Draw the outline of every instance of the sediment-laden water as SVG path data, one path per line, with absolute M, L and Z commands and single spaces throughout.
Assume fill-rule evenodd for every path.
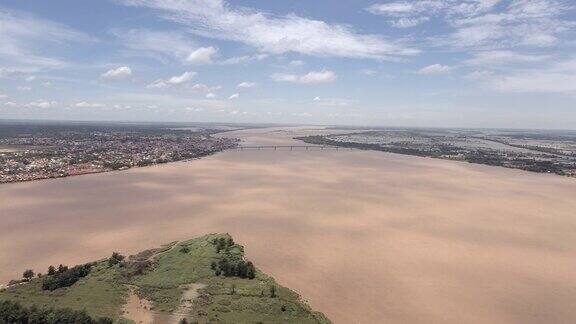
M 198 160 L 125 171 L 34 182 L 0 185 L 0 281 L 18 277 L 27 267 L 43 273 L 49 264 L 75 264 L 105 257 L 117 250 L 129 254 L 164 243 L 213 232 L 228 232 L 247 247 L 248 256 L 263 270 L 285 285 L 297 291 L 316 308 L 338 323 L 576 323 L 576 180 L 568 178 L 472 164 L 367 151 L 263 150 L 259 151 L 229 151 Z M 294 144 L 290 137 L 318 131 L 297 128 L 249 130 L 225 133 L 224 136 L 240 136 L 249 144 Z

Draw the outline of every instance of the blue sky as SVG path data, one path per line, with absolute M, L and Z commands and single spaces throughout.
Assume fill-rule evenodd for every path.
M 91 120 L 258 122 L 404 126 L 493 127 L 576 129 L 576 2 L 560 0 L 431 0 L 409 1 L 364 0 L 332 1 L 286 0 L 282 1 L 164 0 L 123 0 L 97 1 L 53 0 L 49 1 L 3 0 L 0 5 L 0 118 Z

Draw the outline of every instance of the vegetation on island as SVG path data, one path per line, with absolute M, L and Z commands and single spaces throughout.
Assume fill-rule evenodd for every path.
M 126 257 L 116 252 L 106 259 L 69 268 L 62 265 L 57 268 L 50 266 L 45 275 L 35 276 L 28 271 L 24 280 L 14 281 L 12 285 L 0 291 L 0 323 L 130 323 L 130 317 L 124 308 L 130 297 L 135 295 L 150 305 L 148 311 L 155 315 L 172 316 L 171 320 L 183 323 L 331 323 L 324 315 L 314 311 L 294 292 L 277 284 L 274 279 L 257 270 L 253 263 L 245 259 L 243 247 L 235 242 L 229 234 L 212 234 L 182 242 L 175 242 Z M 29 321 L 38 314 L 52 318 L 61 318 L 56 322 L 48 320 Z

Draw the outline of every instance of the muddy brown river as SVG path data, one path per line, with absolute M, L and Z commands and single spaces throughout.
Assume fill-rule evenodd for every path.
M 108 173 L 26 183 L 0 185 L 0 281 L 4 282 L 21 274 L 27 267 L 43 273 L 50 264 L 75 264 L 105 257 L 116 250 L 129 254 L 164 243 L 213 232 L 229 232 L 241 243 L 257 266 L 300 294 L 313 306 L 338 323 L 576 323 L 576 179 L 472 164 L 367 151 L 273 150 L 223 152 L 200 160 Z M 241 137 L 248 144 L 295 144 L 290 136 L 321 132 L 312 128 L 238 130 L 223 135 Z

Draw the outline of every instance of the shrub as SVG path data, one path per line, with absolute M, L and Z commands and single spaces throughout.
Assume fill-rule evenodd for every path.
M 108 259 L 108 262 L 109 266 L 112 266 L 117 264 L 121 262 L 125 257 L 119 253 L 117 252 L 113 252 L 112 256 Z
M 113 323 L 112 319 L 104 318 L 93 319 L 84 311 L 77 311 L 66 308 L 59 309 L 49 308 L 40 308 L 33 306 L 29 308 L 20 305 L 19 303 L 10 301 L 0 301 L 0 323 L 28 324 L 37 323 L 79 324 L 111 324 Z
M 24 270 L 23 277 L 23 278 L 29 281 L 30 280 L 34 277 L 34 273 L 33 270 L 29 269 L 25 271 Z
M 50 276 L 45 276 L 42 283 L 42 290 L 54 290 L 59 288 L 72 286 L 75 283 L 81 278 L 87 276 L 89 273 L 91 268 L 91 264 L 82 265 L 76 266 L 70 269 L 63 271 Z

